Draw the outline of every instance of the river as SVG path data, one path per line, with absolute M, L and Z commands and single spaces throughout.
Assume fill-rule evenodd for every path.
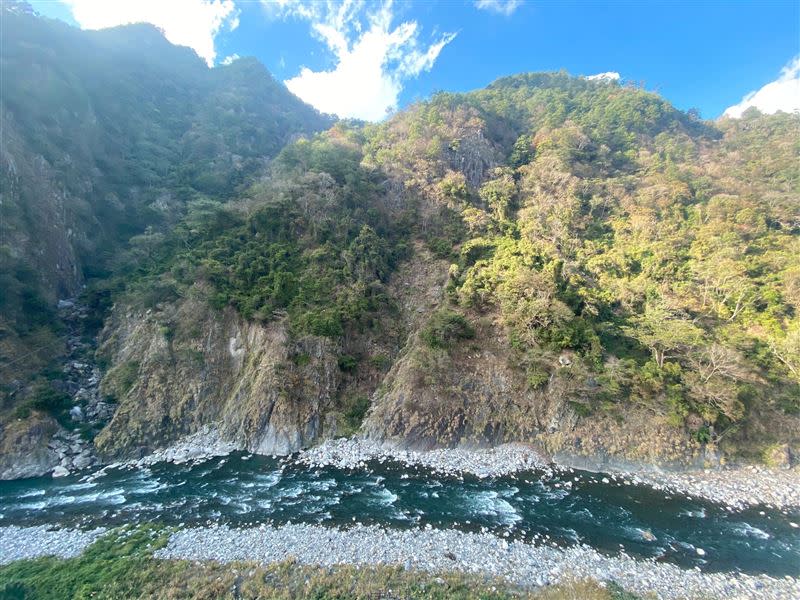
M 200 526 L 215 523 L 239 528 L 261 524 L 306 523 L 343 527 L 357 523 L 404 529 L 426 527 L 489 532 L 507 539 L 564 546 L 586 544 L 605 554 L 649 558 L 712 572 L 736 572 L 797 577 L 800 573 L 800 511 L 757 506 L 737 511 L 711 502 L 630 483 L 586 471 L 527 471 L 501 477 L 443 476 L 426 468 L 373 460 L 363 469 L 312 468 L 287 459 L 234 454 L 197 464 L 158 463 L 147 468 L 112 468 L 95 479 L 77 476 L 0 482 L 0 526 L 50 525 L 92 527 L 155 521 L 169 525 Z

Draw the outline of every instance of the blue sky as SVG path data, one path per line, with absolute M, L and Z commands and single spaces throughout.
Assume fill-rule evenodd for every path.
M 37 11 L 89 29 L 136 21 L 148 21 L 160 26 L 171 41 L 191 46 L 212 65 L 243 56 L 255 56 L 294 92 L 324 111 L 374 120 L 438 90 L 463 91 L 482 87 L 501 76 L 519 72 L 565 69 L 576 76 L 612 72 L 660 93 L 681 109 L 697 108 L 705 118 L 715 118 L 750 94 L 755 94 L 730 115 L 753 103 L 766 112 L 800 109 L 800 0 L 745 2 L 560 2 L 484 0 L 428 0 L 424 2 L 298 2 L 290 0 L 69 0 L 32 3 Z

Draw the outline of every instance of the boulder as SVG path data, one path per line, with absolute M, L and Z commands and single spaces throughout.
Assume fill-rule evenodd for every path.
M 54 468 L 52 472 L 52 477 L 55 478 L 63 477 L 69 475 L 69 470 L 63 466 L 59 465 Z
M 93 461 L 91 455 L 87 453 L 83 453 L 73 459 L 73 468 L 79 470 L 85 469 L 91 465 Z
M 73 420 L 81 422 L 84 420 L 84 416 L 83 411 L 81 407 L 76 405 L 71 408 L 69 415 Z

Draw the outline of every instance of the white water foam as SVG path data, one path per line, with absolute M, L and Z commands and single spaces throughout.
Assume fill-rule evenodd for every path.
M 745 537 L 751 537 L 765 540 L 771 538 L 770 534 L 762 530 L 747 523 L 740 523 L 733 527 L 734 531 L 739 535 Z
M 508 501 L 500 497 L 496 491 L 477 492 L 469 498 L 469 504 L 472 512 L 479 515 L 496 517 L 502 524 L 511 525 L 522 520 L 522 518 Z

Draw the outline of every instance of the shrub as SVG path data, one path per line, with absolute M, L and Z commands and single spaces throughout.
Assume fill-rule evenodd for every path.
M 527 383 L 532 389 L 536 389 L 545 385 L 549 381 L 550 377 L 549 373 L 545 369 L 538 367 L 530 369 L 527 375 Z
M 42 411 L 57 417 L 61 416 L 68 408 L 70 403 L 70 399 L 69 395 L 56 389 L 48 382 L 42 381 L 35 386 L 26 400 L 16 407 L 14 411 L 14 417 L 23 419 L 29 417 L 32 411 Z
M 120 398 L 126 395 L 134 385 L 138 377 L 140 365 L 138 361 L 127 361 L 115 367 L 106 374 L 106 383 L 115 398 Z
M 451 258 L 453 247 L 451 243 L 444 239 L 436 237 L 432 237 L 426 240 L 428 249 L 438 258 L 443 259 Z
M 68 394 L 57 390 L 48 384 L 42 384 L 35 389 L 30 402 L 31 407 L 36 410 L 47 412 L 53 414 L 57 414 L 66 409 L 69 405 L 70 398 Z
M 292 362 L 298 367 L 303 367 L 309 364 L 311 360 L 310 354 L 305 353 L 296 353 L 291 358 Z
M 693 436 L 698 443 L 705 444 L 709 443 L 711 440 L 711 433 L 708 425 L 704 425 L 694 432 Z
M 299 331 L 305 332 L 323 337 L 337 338 L 343 334 L 343 326 L 339 312 L 335 309 L 320 309 L 318 310 L 308 310 L 297 318 L 295 325 Z
M 358 363 L 358 359 L 352 356 L 348 355 L 341 355 L 338 360 L 338 366 L 341 371 L 346 372 L 352 372 L 356 370 Z
M 591 408 L 587 405 L 581 402 L 575 401 L 568 401 L 571 408 L 578 416 L 582 417 L 586 417 L 590 416 L 592 412 Z
M 448 309 L 435 312 L 421 332 L 422 340 L 431 348 L 450 349 L 460 340 L 471 339 L 475 337 L 475 330 L 463 315 Z
M 345 408 L 344 415 L 348 426 L 355 430 L 359 428 L 370 406 L 370 401 L 368 397 L 364 395 L 358 395 L 349 400 Z
M 382 371 L 388 368 L 391 364 L 391 360 L 389 356 L 382 354 L 376 354 L 369 359 L 369 363 L 375 368 Z

